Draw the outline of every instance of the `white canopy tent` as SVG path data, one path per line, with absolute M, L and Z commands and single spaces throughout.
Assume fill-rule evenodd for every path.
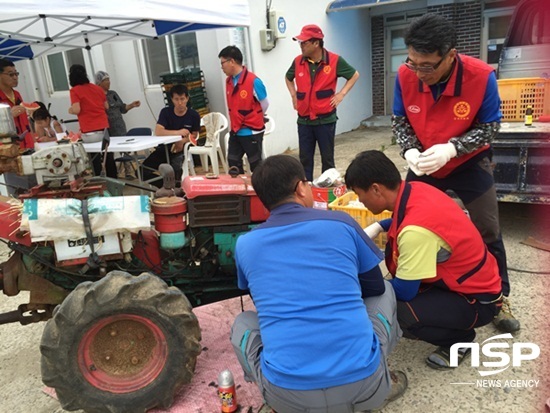
M 76 48 L 83 48 L 89 50 L 93 47 L 110 41 L 143 38 L 154 38 L 175 33 L 212 28 L 250 26 L 250 17 L 248 0 L 47 0 L 23 0 L 15 2 L 1 2 L 0 27 L 0 56 L 13 60 L 27 59 Z

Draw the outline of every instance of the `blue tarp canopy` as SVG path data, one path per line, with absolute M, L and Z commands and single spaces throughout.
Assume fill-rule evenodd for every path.
M 4 2 L 0 16 L 0 56 L 13 60 L 27 59 L 71 49 L 80 48 L 87 49 L 110 41 L 149 38 L 154 38 L 171 34 L 213 28 L 250 26 L 250 18 L 248 0 L 45 0 L 23 0 L 15 2 Z
M 334 0 L 327 5 L 326 12 L 328 13 L 338 11 L 342 11 L 346 10 L 362 8 L 385 4 L 405 2 L 410 0 Z

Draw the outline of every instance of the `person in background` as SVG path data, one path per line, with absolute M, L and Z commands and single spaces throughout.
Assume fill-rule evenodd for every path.
M 391 282 L 397 298 L 397 316 L 405 337 L 426 341 L 439 347 L 426 360 L 427 365 L 435 369 L 448 369 L 457 366 L 451 365 L 450 348 L 457 343 L 471 343 L 476 335 L 475 329 L 491 322 L 498 314 L 502 305 L 502 288 L 496 259 L 489 251 L 477 229 L 459 205 L 443 192 L 424 182 L 402 181 L 399 170 L 383 152 L 371 150 L 358 154 L 348 167 L 345 176 L 346 185 L 356 193 L 359 200 L 375 215 L 387 210 L 393 211 L 392 220 L 387 233 L 388 240 L 385 252 L 386 265 L 393 278 Z M 458 363 L 462 362 L 470 350 L 469 346 L 458 349 Z M 379 232 L 367 231 L 370 236 L 377 236 Z
M 294 413 L 319 412 L 344 413 L 380 408 L 401 396 L 407 388 L 407 378 L 404 372 L 389 370 L 386 361 L 401 335 L 396 316 L 396 303 L 393 289 L 383 278 L 378 265 L 382 256 L 380 251 L 351 217 L 346 213 L 313 209 L 313 194 L 302 165 L 297 159 L 286 155 L 269 156 L 259 164 L 252 175 L 252 185 L 263 204 L 271 212 L 268 220 L 237 239 L 235 254 L 239 288 L 250 292 L 257 311 L 245 311 L 237 316 L 231 330 L 231 343 L 245 374 L 245 379 L 256 383 L 269 406 L 277 412 Z
M 181 84 L 176 84 L 170 89 L 169 94 L 173 106 L 166 107 L 161 110 L 155 129 L 155 136 L 168 136 L 177 135 L 181 136 L 181 140 L 171 145 L 169 152 L 170 163 L 174 170 L 175 174 L 176 183 L 181 183 L 182 169 L 184 154 L 183 149 L 185 143 L 189 142 L 191 136 L 196 139 L 200 131 L 200 115 L 195 110 L 188 108 L 189 95 L 187 87 Z M 157 146 L 153 152 L 143 161 L 143 180 L 146 181 L 155 178 L 159 165 L 167 161 L 165 145 L 163 144 Z M 162 184 L 162 180 L 156 180 L 153 184 L 160 187 Z
M 8 105 L 13 116 L 17 134 L 19 135 L 19 144 L 21 149 L 30 149 L 34 148 L 34 137 L 30 132 L 29 120 L 26 110 L 22 105 L 23 99 L 20 93 L 14 88 L 18 86 L 19 78 L 19 72 L 17 71 L 14 63 L 8 59 L 0 58 L 0 103 Z M 35 176 L 19 176 L 14 173 L 5 173 L 4 175 L 9 195 L 14 195 L 20 191 L 28 189 L 37 184 Z
M 322 163 L 322 172 L 335 167 L 334 156 L 334 143 L 337 117 L 336 109 L 358 80 L 360 74 L 340 56 L 325 49 L 323 31 L 316 25 L 306 25 L 302 29 L 300 34 L 293 38 L 300 46 L 302 54 L 295 58 L 285 76 L 285 81 L 291 96 L 293 107 L 298 113 L 299 156 L 308 180 L 313 181 L 315 145 L 319 146 Z M 340 91 L 336 92 L 338 76 L 345 78 L 346 82 Z
M 98 71 L 95 75 L 95 84 L 102 88 L 106 95 L 108 106 L 107 113 L 109 124 L 109 128 L 108 129 L 110 136 L 126 136 L 127 130 L 125 122 L 122 115 L 132 109 L 140 106 L 140 101 L 137 100 L 127 104 L 122 100 L 116 91 L 110 89 L 111 84 L 109 74 L 104 71 Z M 125 170 L 123 175 L 128 179 L 135 179 L 134 168 L 127 162 L 122 162 L 122 165 Z
M 243 157 L 246 153 L 252 173 L 261 160 L 263 139 L 265 127 L 264 117 L 269 105 L 266 88 L 260 78 L 243 66 L 243 54 L 237 46 L 228 46 L 220 51 L 219 56 L 222 70 L 227 77 L 226 82 L 226 96 L 230 121 L 230 133 L 228 153 L 228 165 L 238 167 L 240 174 L 244 173 L 243 164 Z
M 0 103 L 10 106 L 12 115 L 15 123 L 17 133 L 18 133 L 22 139 L 25 133 L 30 131 L 29 121 L 26 110 L 22 105 L 23 99 L 20 93 L 14 88 L 18 86 L 19 80 L 19 72 L 17 71 L 14 63 L 7 59 L 1 58 L 0 61 Z M 31 148 L 35 145 L 27 145 L 24 139 L 23 139 L 20 144 L 22 148 Z
M 32 102 L 39 106 L 38 108 L 29 110 L 29 108 L 26 108 L 30 127 L 30 131 L 34 133 L 36 138 L 36 128 L 33 115 L 35 111 L 35 110 L 39 109 L 43 109 L 49 112 L 48 108 L 46 106 L 43 102 L 39 101 Z
M 513 316 L 508 298 L 510 291 L 505 249 L 500 230 L 498 205 L 493 174 L 491 143 L 498 133 L 501 118 L 499 93 L 494 69 L 481 60 L 458 53 L 456 49 L 457 35 L 454 26 L 440 15 L 429 13 L 413 21 L 405 33 L 405 43 L 408 48 L 408 57 L 404 65 L 399 68 L 395 86 L 392 122 L 393 133 L 409 166 L 407 181 L 419 181 L 427 183 L 443 191 L 451 190 L 461 199 L 489 249 L 498 262 L 504 297 L 502 310 L 493 323 L 504 332 L 514 332 L 520 329 L 520 322 Z
M 105 93 L 100 87 L 94 84 L 90 83 L 84 66 L 79 64 L 75 64 L 70 67 L 69 73 L 70 95 L 71 105 L 68 112 L 78 117 L 81 133 L 100 132 L 107 134 L 109 125 L 106 110 L 108 110 L 108 105 Z M 113 178 L 117 178 L 117 173 L 113 153 L 107 153 L 106 162 L 106 176 Z M 93 160 L 94 174 L 100 175 L 102 168 L 102 156 L 94 156 Z
M 51 115 L 47 109 L 43 108 L 40 108 L 33 112 L 32 117 L 34 121 L 36 137 L 36 142 L 46 142 L 57 141 L 57 134 L 66 133 L 67 129 L 58 121 Z

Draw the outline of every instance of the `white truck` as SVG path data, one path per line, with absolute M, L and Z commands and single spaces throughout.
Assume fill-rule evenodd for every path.
M 502 102 L 501 109 L 503 117 L 500 133 L 493 143 L 497 195 L 500 201 L 513 202 L 546 204 L 550 203 L 550 8 L 545 0 L 522 0 L 515 8 L 500 58 L 498 73 L 499 91 Z M 528 105 L 533 109 L 533 126 L 525 126 L 524 118 Z

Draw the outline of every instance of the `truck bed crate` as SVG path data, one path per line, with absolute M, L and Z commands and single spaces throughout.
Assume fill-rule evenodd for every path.
M 531 106 L 533 110 L 533 121 L 537 121 L 541 115 L 550 115 L 550 79 L 540 78 L 518 78 L 516 79 L 502 79 L 498 80 L 498 88 L 501 101 L 501 105 L 500 109 L 503 115 L 502 122 L 524 122 L 527 106 Z
M 329 204 L 329 209 L 344 212 L 348 214 L 363 228 L 364 228 L 373 223 L 392 217 L 392 213 L 389 211 L 385 211 L 379 214 L 374 214 L 361 204 L 360 206 L 348 205 L 353 201 L 357 201 L 357 194 L 353 192 L 348 192 L 338 198 Z M 384 232 L 376 237 L 373 241 L 380 249 L 384 249 L 386 244 L 387 238 L 386 233 Z

